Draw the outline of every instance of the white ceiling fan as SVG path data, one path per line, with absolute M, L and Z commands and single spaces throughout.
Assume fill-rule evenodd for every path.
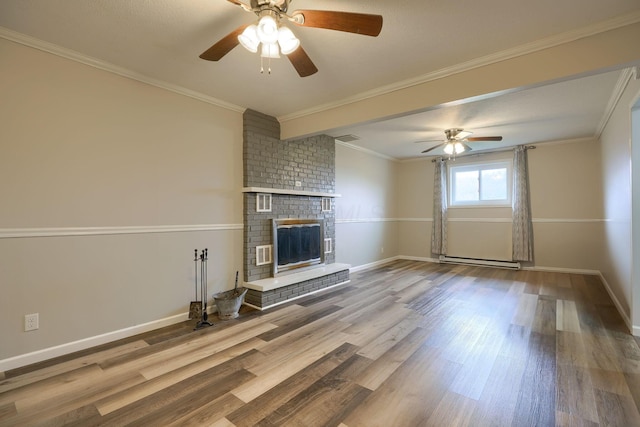
M 472 148 L 465 142 L 491 141 L 502 141 L 503 137 L 499 136 L 473 137 L 469 136 L 474 132 L 465 131 L 461 128 L 452 128 L 444 131 L 445 135 L 445 140 L 421 152 L 424 154 L 442 146 L 445 153 L 449 155 L 456 155 L 468 151 L 472 151 Z M 432 142 L 430 141 L 415 141 L 419 143 L 426 142 Z

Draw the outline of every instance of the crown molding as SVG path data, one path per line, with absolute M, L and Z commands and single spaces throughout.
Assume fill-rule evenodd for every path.
M 619 102 L 629 82 L 634 77 L 634 67 L 622 70 L 615 87 L 611 95 L 600 122 L 596 130 L 594 137 L 598 139 L 600 138 L 613 113 Z
M 503 61 L 575 41 L 580 39 L 640 22 L 640 12 L 635 12 L 617 17 L 561 34 L 548 37 L 458 64 L 416 77 L 384 86 L 368 91 L 334 102 L 320 105 L 294 113 L 277 117 L 278 121 L 281 123 L 364 100 L 432 81 Z
M 0 38 L 24 45 L 33 48 L 86 65 L 124 77 L 179 94 L 185 96 L 235 112 L 243 113 L 245 108 L 227 102 L 189 89 L 153 78 L 123 67 L 85 55 L 76 51 L 69 49 L 2 27 L 0 27 Z
M 399 159 L 382 154 L 375 151 L 340 141 L 336 139 L 335 142 L 337 145 L 341 145 L 350 149 L 366 153 L 367 154 L 387 160 L 394 161 L 399 161 Z

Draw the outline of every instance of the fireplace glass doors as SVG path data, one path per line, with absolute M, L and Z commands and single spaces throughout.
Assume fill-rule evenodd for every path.
M 318 265 L 324 263 L 324 227 L 323 220 L 313 219 L 273 219 L 274 265 L 274 277 L 280 274 L 296 269 Z

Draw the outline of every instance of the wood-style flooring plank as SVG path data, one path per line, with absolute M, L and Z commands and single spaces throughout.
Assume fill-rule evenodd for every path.
M 208 402 L 225 394 L 234 387 L 256 377 L 240 367 L 240 362 L 236 359 L 214 367 L 194 376 L 183 380 L 159 391 L 136 401 L 99 418 L 99 422 L 115 425 L 125 424 L 132 425 L 166 425 L 184 416 L 190 411 L 196 410 Z M 90 419 L 88 425 L 95 421 Z
M 359 355 L 371 359 L 376 360 L 385 353 L 399 341 L 411 333 L 418 325 L 418 317 L 411 314 L 385 331 L 378 331 L 377 335 L 367 342 L 358 352 Z M 350 342 L 353 338 L 349 338 Z
M 561 331 L 579 333 L 581 332 L 577 309 L 575 301 L 557 300 L 556 303 L 556 330 Z
M 484 330 L 482 334 L 471 348 L 466 362 L 462 364 L 461 368 L 451 386 L 451 391 L 475 400 L 479 399 L 487 382 L 492 374 L 499 350 L 505 338 L 505 331 L 493 326 L 492 321 Z
M 312 426 L 335 425 L 343 419 L 369 395 L 371 391 L 349 380 L 343 373 L 351 369 L 353 365 L 361 365 L 354 370 L 360 371 L 363 366 L 367 366 L 370 362 L 365 359 L 352 357 L 327 374 L 281 406 L 255 425 L 260 426 L 276 426 L 289 425 Z
M 217 398 L 213 399 L 194 410 L 166 425 L 166 427 L 195 427 L 221 425 L 237 427 L 224 417 L 243 406 L 245 403 L 238 399 L 229 392 Z
M 316 361 L 307 368 L 291 376 L 245 405 L 231 413 L 226 417 L 238 427 L 250 427 L 265 418 L 281 406 L 296 396 L 304 393 L 307 388 L 355 354 L 357 347 L 349 344 L 344 344 Z
M 8 376 L 5 380 L 0 382 L 0 397 L 6 392 L 21 387 L 43 381 L 49 380 L 53 377 L 61 375 L 81 369 L 89 365 L 96 364 L 105 359 L 129 354 L 143 348 L 147 348 L 148 344 L 141 340 L 137 340 L 125 344 L 113 346 L 107 349 L 98 351 L 93 354 L 86 354 L 73 359 L 73 355 L 57 358 L 60 362 L 52 365 L 46 364 L 42 369 L 25 368 L 21 368 L 27 372 L 21 375 Z M 13 370 L 14 373 L 20 370 Z
M 416 328 L 409 334 L 394 345 L 375 361 L 371 365 L 369 369 L 362 373 L 355 379 L 357 383 L 371 390 L 375 390 L 382 384 L 416 351 L 422 346 L 425 338 L 429 335 L 430 330 L 422 328 Z
M 519 426 L 531 425 L 550 426 L 555 424 L 556 394 L 556 371 L 555 336 L 548 335 L 532 332 L 530 336 L 530 353 L 526 363 L 520 388 L 513 423 Z
M 557 364 L 557 399 L 556 406 L 559 411 L 570 414 L 577 414 L 581 419 L 598 422 L 598 418 L 595 401 L 595 397 L 593 392 L 594 388 L 588 368 L 576 367 L 571 365 L 561 364 Z
M 477 401 L 462 395 L 452 392 L 447 392 L 441 400 L 424 425 L 435 426 L 462 427 L 471 426 L 471 418 L 476 407 Z
M 321 358 L 326 354 L 336 349 L 345 342 L 344 336 L 340 334 L 335 334 L 324 340 L 316 342 L 303 350 L 294 352 L 295 357 L 291 357 L 285 360 L 278 365 L 274 365 L 259 374 L 253 379 L 239 386 L 232 389 L 232 393 L 237 397 L 245 402 L 249 402 L 276 386 L 285 379 L 290 377 L 305 368 L 309 366 Z
M 438 357 L 438 349 L 429 347 L 423 347 L 418 350 L 389 377 L 382 385 L 370 394 L 343 422 L 350 427 L 401 426 L 416 426 L 425 424 L 446 393 L 460 366 L 445 359 Z
M 502 356 L 498 356 L 495 361 L 482 393 L 479 398 L 469 423 L 470 426 L 479 427 L 511 426 L 517 404 L 525 368 L 525 362 L 521 359 Z
M 636 406 L 632 398 L 628 396 L 623 396 L 596 389 L 595 390 L 595 399 L 600 422 L 601 426 L 640 426 L 640 415 Z
M 155 376 L 150 380 L 129 388 L 118 393 L 114 393 L 96 402 L 95 404 L 101 414 L 105 415 L 187 379 L 201 374 L 204 372 L 229 361 L 236 361 L 241 360 L 247 364 L 246 360 L 257 354 L 257 351 L 252 351 L 252 346 L 243 343 L 234 348 L 230 349 L 228 353 L 221 352 L 211 357 L 199 359 L 179 368 L 173 369 L 161 375 Z

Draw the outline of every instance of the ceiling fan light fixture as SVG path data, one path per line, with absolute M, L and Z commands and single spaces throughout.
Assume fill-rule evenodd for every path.
M 279 52 L 279 47 L 277 43 L 262 43 L 261 53 L 261 57 L 266 58 L 278 58 L 280 57 Z
M 260 41 L 264 44 L 272 44 L 277 42 L 279 33 L 278 29 L 278 25 L 274 17 L 267 15 L 260 18 L 257 27 L 257 36 Z
M 465 148 L 463 144 L 459 142 L 450 142 L 446 143 L 443 149 L 446 154 L 449 155 L 456 155 L 464 152 Z
M 295 36 L 293 32 L 287 27 L 279 27 L 278 34 L 278 42 L 282 54 L 287 55 L 291 53 L 297 49 L 300 45 L 300 41 Z
M 247 27 L 238 37 L 238 40 L 243 47 L 249 51 L 253 53 L 257 52 L 260 41 L 257 34 L 257 26 L 252 24 Z

